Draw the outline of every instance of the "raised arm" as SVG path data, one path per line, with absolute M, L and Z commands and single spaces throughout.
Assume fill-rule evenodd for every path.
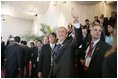
M 76 47 L 82 44 L 83 40 L 82 31 L 81 26 L 79 22 L 77 13 L 71 13 L 72 15 L 72 23 L 74 27 L 74 31 L 75 37 L 74 36 L 73 46 Z

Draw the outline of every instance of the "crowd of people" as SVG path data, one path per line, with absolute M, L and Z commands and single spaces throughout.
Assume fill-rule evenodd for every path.
M 5 78 L 56 78 L 117 78 L 117 29 L 116 31 L 117 23 L 117 18 L 116 14 L 118 13 L 114 12 L 111 12 L 111 16 L 109 19 L 103 15 L 102 13 L 100 17 L 96 16 L 95 15 L 94 20 L 92 24 L 89 23 L 89 19 L 85 19 L 85 25 L 83 25 L 79 22 L 78 17 L 79 16 L 71 14 L 73 18 L 72 23 L 68 24 L 68 29 L 62 26 L 57 29 L 57 33 L 53 32 L 52 32 L 47 36 L 44 37 L 42 41 L 40 40 L 36 40 L 32 42 L 30 42 L 30 46 L 27 45 L 27 41 L 21 40 L 20 36 L 15 36 L 14 38 L 11 34 L 6 44 L 5 46 L 5 42 L 1 41 L 1 69 L 5 69 Z

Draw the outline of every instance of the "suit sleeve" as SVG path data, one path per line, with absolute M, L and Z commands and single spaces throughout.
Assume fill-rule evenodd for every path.
M 8 47 L 7 47 L 4 53 L 5 59 L 7 55 L 7 53 Z
M 21 68 L 22 64 L 22 58 L 23 48 L 22 50 L 21 46 L 17 52 L 17 56 L 18 68 Z
M 36 65 L 38 53 L 38 48 L 35 47 L 33 51 L 33 62 L 31 62 L 35 65 Z
M 109 72 L 110 74 L 109 67 L 110 65 L 106 62 L 109 60 L 105 59 L 103 63 L 102 73 L 103 71 L 102 76 L 103 78 L 104 76 L 104 78 L 110 75 Z
M 42 68 L 43 64 L 44 50 L 44 46 L 42 46 L 39 58 L 38 68 L 38 72 L 42 72 L 42 71 L 43 66 Z
M 48 78 L 53 78 L 53 68 L 55 67 L 52 66 L 48 75 Z
M 72 46 L 73 47 L 75 48 L 76 47 L 82 44 L 83 40 L 82 31 L 81 27 L 79 28 L 74 28 L 75 33 L 75 37 L 72 43 L 73 43 Z

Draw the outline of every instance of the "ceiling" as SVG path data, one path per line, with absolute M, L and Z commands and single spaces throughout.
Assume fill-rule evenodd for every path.
M 94 5 L 102 1 L 77 1 L 78 4 L 89 5 Z
M 33 19 L 33 18 L 36 14 L 41 15 L 45 13 L 48 9 L 51 2 L 52 1 L 1 1 L 2 15 L 9 15 L 21 18 L 29 19 Z M 92 5 L 99 3 L 101 1 L 75 1 L 79 4 Z
M 46 13 L 44 12 L 48 9 L 50 1 L 3 1 L 1 2 L 2 14 L 10 15 L 13 16 L 27 19 L 31 19 L 37 14 L 42 15 L 40 14 Z

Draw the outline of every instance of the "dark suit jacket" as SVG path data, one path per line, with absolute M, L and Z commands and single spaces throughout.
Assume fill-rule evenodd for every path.
M 31 49 L 27 46 L 22 46 L 23 50 L 22 59 L 23 66 L 28 65 L 29 65 L 29 63 L 31 56 Z
M 117 78 L 117 52 L 115 52 L 106 58 L 105 59 L 103 63 L 103 68 L 102 73 L 103 71 L 102 76 L 104 78 Z
M 60 53 L 59 51 L 60 54 L 56 63 L 54 66 L 55 67 L 52 67 L 50 72 L 49 77 L 64 78 L 69 78 L 74 77 L 74 61 L 75 51 L 76 47 L 82 43 L 82 32 L 81 28 L 79 29 L 75 29 L 75 39 L 72 38 L 72 39 L 65 40 L 62 47 Z
M 42 72 L 43 77 L 46 78 L 47 78 L 50 71 L 51 65 L 51 51 L 52 53 L 51 49 L 50 44 L 47 44 L 42 46 L 40 55 L 39 60 L 38 72 Z
M 4 66 L 4 53 L 6 46 L 5 47 L 5 42 L 2 41 L 1 44 L 1 66 Z
M 33 65 L 36 65 L 37 61 L 38 52 L 38 48 L 36 47 L 32 47 L 30 48 L 31 52 L 31 60 Z
M 94 78 L 101 78 L 102 76 L 102 66 L 104 58 L 105 52 L 111 48 L 112 47 L 108 44 L 104 42 L 100 41 L 96 44 L 95 50 L 93 51 L 93 55 L 88 69 L 89 70 L 85 71 L 84 75 L 86 75 L 83 77 Z
M 5 53 L 6 62 L 5 67 L 6 70 L 11 72 L 16 70 L 17 68 L 21 68 L 21 62 L 22 50 L 21 46 L 15 43 L 12 45 L 10 45 L 6 48 Z

